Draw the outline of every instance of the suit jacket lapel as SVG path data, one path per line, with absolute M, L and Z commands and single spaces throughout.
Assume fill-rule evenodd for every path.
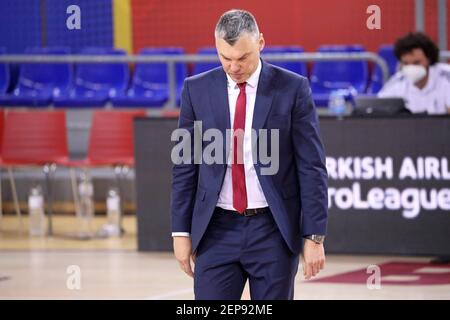
M 258 134 L 258 130 L 262 128 L 265 122 L 271 108 L 275 92 L 275 85 L 276 85 L 273 81 L 273 68 L 268 64 L 262 61 L 262 68 L 258 85 L 256 97 L 254 113 L 253 116 L 252 127 Z
M 223 147 L 223 151 L 225 156 L 227 155 L 226 144 L 225 145 L 226 130 L 231 129 L 230 118 L 230 114 L 228 98 L 227 80 L 225 72 L 221 69 L 215 73 L 214 81 L 210 83 L 209 89 L 210 105 L 209 103 L 210 111 L 214 118 L 216 123 L 216 128 L 220 130 L 224 139 Z

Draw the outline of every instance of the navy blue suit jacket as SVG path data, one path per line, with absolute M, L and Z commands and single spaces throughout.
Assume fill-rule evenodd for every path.
M 327 220 L 327 175 L 324 150 L 319 134 L 319 124 L 308 81 L 306 78 L 269 64 L 263 61 L 257 92 L 252 126 L 258 133 L 258 129 L 279 129 L 280 140 L 279 145 L 279 171 L 274 175 L 261 175 L 261 168 L 270 166 L 264 164 L 258 159 L 254 165 L 260 184 L 277 225 L 290 250 L 294 253 L 300 253 L 302 244 L 302 236 L 313 234 L 325 235 Z M 227 166 L 225 161 L 220 164 L 182 164 L 174 165 L 172 179 L 171 212 L 172 232 L 187 232 L 191 234 L 193 250 L 195 252 L 206 230 L 217 203 L 222 186 Z M 193 135 L 195 121 L 202 121 L 202 131 L 212 128 L 220 129 L 225 136 L 225 130 L 231 128 L 229 110 L 226 74 L 221 67 L 186 79 L 183 86 L 179 124 L 179 128 L 187 129 Z

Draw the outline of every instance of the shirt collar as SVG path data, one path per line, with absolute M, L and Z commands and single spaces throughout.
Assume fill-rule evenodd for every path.
M 258 84 L 259 78 L 261 72 L 262 66 L 261 59 L 259 59 L 258 67 L 257 68 L 253 74 L 247 80 L 247 85 L 248 85 L 253 88 L 256 88 Z M 226 73 L 229 88 L 237 88 L 237 83 L 227 74 Z

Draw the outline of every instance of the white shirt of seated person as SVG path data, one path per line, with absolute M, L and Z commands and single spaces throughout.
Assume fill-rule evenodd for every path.
M 378 94 L 379 98 L 392 97 L 404 98 L 406 107 L 413 113 L 427 113 L 431 115 L 436 114 L 447 114 L 450 107 L 450 66 L 446 64 L 438 63 L 429 67 L 429 78 L 424 88 L 420 89 L 405 77 L 402 71 L 397 72 L 384 86 Z

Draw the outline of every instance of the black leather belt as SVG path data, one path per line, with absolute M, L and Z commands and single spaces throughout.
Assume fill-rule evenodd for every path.
M 247 217 L 256 215 L 264 213 L 268 213 L 270 211 L 269 207 L 265 207 L 263 208 L 258 208 L 250 209 L 246 209 L 242 214 L 236 211 L 232 210 L 228 210 L 220 208 L 218 209 L 225 211 L 223 212 L 227 212 L 235 214 L 240 214 Z

